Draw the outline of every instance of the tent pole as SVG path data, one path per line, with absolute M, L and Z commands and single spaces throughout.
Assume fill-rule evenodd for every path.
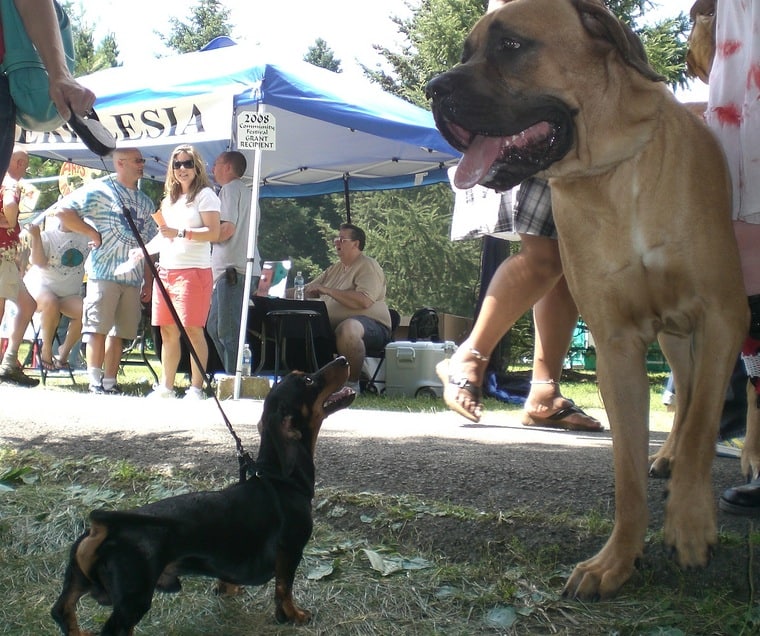
M 233 389 L 233 396 L 235 400 L 239 399 L 242 380 L 242 363 L 243 347 L 247 338 L 247 327 L 252 281 L 252 274 L 255 257 L 260 210 L 258 205 L 262 150 L 258 146 L 254 151 L 254 157 L 251 193 L 251 212 L 248 230 L 247 256 L 243 299 L 241 315 L 235 378 Z M 264 112 L 266 106 L 260 101 L 257 110 L 259 114 Z
M 344 173 L 343 177 L 344 193 L 344 198 L 346 213 L 346 218 L 348 223 L 351 223 L 350 195 L 349 186 L 349 179 L 348 174 Z

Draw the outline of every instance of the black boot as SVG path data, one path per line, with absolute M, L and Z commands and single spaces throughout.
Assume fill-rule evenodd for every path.
M 730 488 L 724 491 L 719 500 L 719 508 L 725 512 L 738 515 L 760 515 L 760 478 L 757 478 L 745 484 L 740 486 Z

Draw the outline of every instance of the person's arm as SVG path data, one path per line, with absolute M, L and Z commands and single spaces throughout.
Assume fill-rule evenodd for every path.
M 220 224 L 219 236 L 216 242 L 222 243 L 230 239 L 234 234 L 236 227 L 234 223 L 227 221 L 221 221 Z
M 8 227 L 12 229 L 15 228 L 18 219 L 19 209 L 20 185 L 17 185 L 12 188 L 3 188 L 2 191 L 3 202 L 2 215 L 5 217 Z
M 97 229 L 82 219 L 74 209 L 61 209 L 55 214 L 65 229 L 85 235 L 89 238 L 90 245 L 94 248 L 100 247 L 101 243 L 101 236 Z
M 319 285 L 309 288 L 309 296 L 316 296 L 325 295 L 332 298 L 339 303 L 350 309 L 366 309 L 373 305 L 374 301 L 363 292 L 351 290 L 340 290 Z
M 39 225 L 34 224 L 30 224 L 24 229 L 29 233 L 30 239 L 30 260 L 31 264 L 41 268 L 47 268 L 48 262 L 48 258 L 45 252 L 41 236 L 41 229 Z
M 167 226 L 162 226 L 159 230 L 162 236 L 166 238 L 184 238 L 188 240 L 204 242 L 214 242 L 218 241 L 220 230 L 219 211 L 201 211 L 200 214 L 202 220 L 203 226 L 199 227 L 186 228 L 175 228 Z
M 48 74 L 50 89 L 50 96 L 63 119 L 68 120 L 71 116 L 71 110 L 80 115 L 85 115 L 91 111 L 95 101 L 94 93 L 77 82 L 73 77 L 67 66 L 55 8 L 50 0 L 14 0 L 28 35 L 38 52 Z

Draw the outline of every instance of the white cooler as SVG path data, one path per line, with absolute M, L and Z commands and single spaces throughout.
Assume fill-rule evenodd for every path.
M 385 352 L 385 394 L 392 397 L 405 396 L 417 396 L 442 397 L 443 387 L 435 371 L 435 366 L 442 360 L 451 356 L 457 348 L 453 341 L 440 342 L 420 341 L 397 341 L 387 344 Z

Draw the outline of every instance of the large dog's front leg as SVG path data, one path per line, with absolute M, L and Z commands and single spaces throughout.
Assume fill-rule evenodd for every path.
M 577 565 L 565 586 L 562 595 L 585 600 L 605 599 L 613 596 L 633 573 L 636 561 L 642 554 L 648 519 L 647 496 L 647 473 L 649 385 L 645 369 L 645 345 L 634 336 L 613 338 L 594 336 L 597 343 L 599 385 L 612 430 L 615 473 L 615 523 L 612 534 L 600 552 L 592 558 Z
M 717 542 L 716 509 L 713 495 L 711 470 L 720 418 L 727 386 L 739 347 L 738 339 L 732 335 L 741 333 L 739 328 L 732 330 L 729 317 L 706 313 L 692 335 L 693 366 L 692 385 L 687 388 L 689 399 L 676 442 L 668 492 L 664 530 L 664 542 L 675 549 L 677 561 L 681 567 L 703 567 L 708 563 L 712 546 Z

